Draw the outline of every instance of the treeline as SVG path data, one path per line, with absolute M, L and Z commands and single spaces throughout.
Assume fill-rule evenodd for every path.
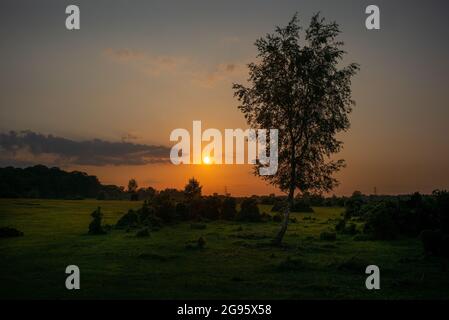
M 18 168 L 10 167 L 0 168 L 0 198 L 31 198 L 54 199 L 66 199 L 79 200 L 89 198 L 108 200 L 129 200 L 133 193 L 128 192 L 124 187 L 113 185 L 105 185 L 101 184 L 96 176 L 90 175 L 84 172 L 76 171 L 68 172 L 56 167 L 47 167 L 43 165 L 38 165 L 26 168 Z M 151 196 L 154 189 L 150 188 L 146 189 L 137 190 L 142 198 Z
M 356 223 L 361 222 L 363 227 L 361 235 L 357 235 L 357 239 L 374 240 L 393 240 L 402 237 L 419 237 L 423 244 L 426 254 L 449 257 L 449 192 L 444 190 L 436 190 L 430 195 L 422 195 L 418 192 L 408 196 L 403 196 L 380 198 L 371 198 L 356 191 L 345 203 L 345 212 L 342 218 L 336 225 L 336 231 L 349 234 L 357 233 Z
M 77 171 L 69 172 L 64 171 L 56 167 L 51 168 L 41 165 L 25 168 L 16 168 L 12 167 L 0 168 L 0 197 L 5 198 L 39 198 L 72 199 L 95 198 L 105 186 L 101 185 L 97 177 L 88 175 L 86 173 Z

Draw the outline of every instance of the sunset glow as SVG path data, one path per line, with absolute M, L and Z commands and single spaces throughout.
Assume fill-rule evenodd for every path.
M 212 160 L 209 156 L 205 156 L 203 159 L 203 163 L 208 165 L 209 164 L 213 163 L 212 162 Z

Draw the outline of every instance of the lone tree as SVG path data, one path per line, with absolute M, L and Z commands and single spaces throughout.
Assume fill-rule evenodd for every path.
M 198 180 L 197 180 L 193 177 L 192 177 L 185 186 L 184 191 L 185 198 L 186 198 L 188 202 L 192 202 L 193 200 L 197 200 L 201 198 L 202 188 Z
M 255 44 L 259 52 L 257 62 L 248 64 L 249 71 L 248 86 L 233 84 L 234 94 L 242 104 L 238 108 L 243 112 L 248 123 L 253 128 L 279 129 L 278 154 L 278 170 L 275 175 L 262 177 L 288 194 L 288 205 L 285 206 L 282 227 L 273 242 L 280 244 L 287 229 L 290 211 L 294 204 L 295 190 L 301 193 L 330 191 L 339 183 L 332 175 L 345 165 L 344 160 L 332 160 L 331 155 L 341 150 L 343 143 L 335 138 L 337 133 L 349 129 L 350 123 L 348 117 L 355 103 L 351 98 L 351 79 L 360 67 L 354 63 L 341 68 L 340 64 L 346 52 L 341 49 L 344 44 L 336 39 L 340 32 L 338 24 L 334 22 L 328 23 L 318 13 L 313 16 L 301 42 L 302 30 L 296 13 L 286 27 L 276 27 L 275 32 L 257 40 Z M 260 163 L 255 166 L 255 174 L 258 175 Z
M 137 181 L 134 179 L 130 179 L 128 183 L 128 192 L 131 193 L 135 193 L 137 191 L 138 185 Z

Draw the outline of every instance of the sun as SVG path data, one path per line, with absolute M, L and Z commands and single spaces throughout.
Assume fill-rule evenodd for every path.
M 209 156 L 205 156 L 203 159 L 203 163 L 206 164 L 211 164 L 212 162 L 211 158 Z

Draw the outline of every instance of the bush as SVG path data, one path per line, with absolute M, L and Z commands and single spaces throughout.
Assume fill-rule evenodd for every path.
M 142 229 L 141 229 L 136 233 L 136 237 L 148 237 L 150 236 L 149 231 L 150 230 L 146 227 Z
M 335 241 L 337 237 L 335 232 L 334 232 L 325 231 L 320 234 L 320 240 L 325 241 Z
M 189 219 L 192 220 L 199 220 L 202 218 L 203 214 L 203 203 L 201 199 L 194 199 L 189 202 Z
M 104 234 L 106 233 L 103 228 L 101 224 L 103 215 L 102 215 L 100 206 L 96 210 L 91 213 L 91 216 L 93 219 L 89 226 L 89 230 L 88 233 L 92 235 L 97 235 Z
M 189 210 L 188 206 L 184 203 L 180 202 L 181 203 L 177 203 L 175 211 L 176 211 L 176 215 L 180 220 L 185 221 L 189 219 Z
M 342 231 L 343 234 L 352 235 L 354 235 L 358 233 L 357 227 L 356 224 L 352 223 L 350 223 L 350 224 L 344 227 Z
M 167 223 L 172 222 L 176 220 L 176 208 L 173 202 L 168 194 L 160 194 L 154 198 L 154 205 L 155 215 L 162 220 L 162 221 Z
M 376 240 L 391 240 L 396 238 L 398 230 L 396 224 L 394 220 L 395 204 L 391 202 L 382 202 L 373 207 L 370 211 L 366 213 L 366 223 L 364 227 L 364 233 L 369 234 Z
M 202 212 L 203 212 L 202 216 L 208 219 L 214 220 L 218 220 L 220 216 L 221 202 L 219 198 L 214 196 L 210 196 L 202 199 L 203 205 Z
M 129 211 L 118 220 L 116 224 L 116 228 L 120 229 L 124 228 L 128 228 L 128 227 L 132 228 L 133 227 L 137 227 L 139 223 L 139 217 L 137 213 L 134 210 L 130 209 Z
M 345 218 L 348 219 L 352 217 L 355 217 L 360 216 L 363 214 L 362 207 L 365 203 L 365 201 L 364 197 L 360 192 L 356 191 L 355 191 L 352 196 L 345 201 L 345 210 L 346 208 L 345 214 Z
M 274 203 L 273 207 L 271 208 L 271 212 L 283 212 L 285 207 L 287 204 L 288 203 L 284 200 L 276 200 Z
M 155 214 L 154 209 L 154 208 L 150 206 L 146 200 L 145 200 L 141 208 L 137 210 L 138 222 L 138 223 L 142 223 L 145 224 L 146 220 L 148 219 Z
M 345 229 L 346 225 L 346 220 L 344 219 L 339 219 L 335 227 L 335 229 L 337 232 L 341 232 Z
M 432 194 L 435 199 L 436 214 L 438 222 L 442 231 L 446 234 L 449 234 L 449 192 L 444 190 L 443 191 L 437 190 L 432 193 Z
M 201 249 L 205 247 L 206 243 L 205 239 L 202 237 L 200 237 L 197 242 L 198 249 L 199 248 Z
M 222 210 L 221 215 L 222 219 L 227 220 L 231 220 L 235 219 L 237 215 L 236 204 L 236 199 L 232 197 L 226 197 L 223 202 L 222 205 Z
M 241 210 L 239 214 L 239 220 L 243 221 L 254 222 L 259 222 L 261 221 L 261 217 L 257 203 L 256 199 L 251 198 L 247 198 L 242 202 L 241 206 Z
M 8 227 L 1 227 L 0 230 L 0 238 L 1 238 L 20 237 L 24 235 L 24 233 L 14 228 Z
M 292 212 L 312 213 L 315 211 L 310 207 L 310 206 L 308 202 L 303 199 L 295 199 L 293 207 L 291 209 Z

